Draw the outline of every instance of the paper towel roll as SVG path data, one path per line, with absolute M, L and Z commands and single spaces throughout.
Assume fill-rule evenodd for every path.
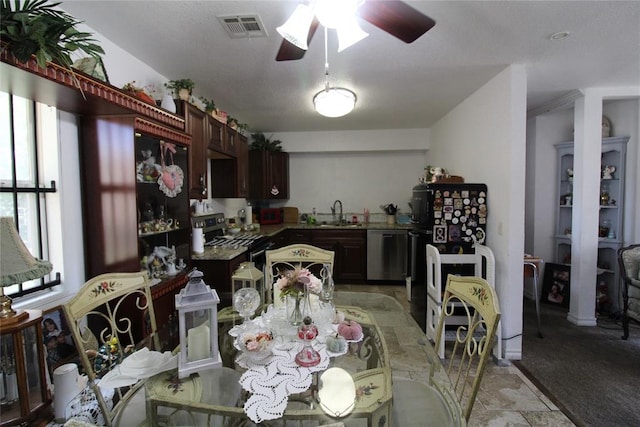
M 202 228 L 192 228 L 192 252 L 198 254 L 204 253 L 204 236 Z
M 251 225 L 252 223 L 252 207 L 251 205 L 247 205 L 245 209 L 246 215 L 246 219 L 245 224 L 247 225 Z
M 53 374 L 54 386 L 54 412 L 56 422 L 65 422 L 67 418 L 66 409 L 70 401 L 82 390 L 78 381 L 79 377 L 77 364 L 69 363 L 60 366 L 54 370 Z

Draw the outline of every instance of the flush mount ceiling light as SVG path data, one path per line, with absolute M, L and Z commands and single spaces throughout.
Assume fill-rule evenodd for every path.
M 357 99 L 355 93 L 348 89 L 336 87 L 326 87 L 325 89 L 317 93 L 313 98 L 314 107 L 318 113 L 324 116 L 332 118 L 341 117 L 351 112 L 354 108 Z
M 344 116 L 354 110 L 357 98 L 355 93 L 349 89 L 338 87 L 331 87 L 329 83 L 329 70 L 327 44 L 327 29 L 325 26 L 325 88 L 321 91 L 315 94 L 313 98 L 313 103 L 315 108 L 318 113 L 326 117 L 334 118 Z
M 303 50 L 308 50 L 308 36 L 314 15 L 325 28 L 335 29 L 338 35 L 339 47 L 340 52 L 370 35 L 361 29 L 355 17 L 356 10 L 362 4 L 364 0 L 314 0 L 309 5 L 300 3 L 286 23 L 277 28 L 278 33 L 286 40 Z

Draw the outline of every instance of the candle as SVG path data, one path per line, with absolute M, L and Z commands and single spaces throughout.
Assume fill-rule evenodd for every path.
M 10 402 L 17 400 L 18 396 L 18 389 L 17 378 L 15 373 L 6 373 L 6 380 L 7 384 L 6 387 L 6 392 L 5 396 L 7 401 Z
M 192 328 L 188 331 L 187 360 L 192 361 L 210 357 L 210 330 L 206 323 L 196 327 Z

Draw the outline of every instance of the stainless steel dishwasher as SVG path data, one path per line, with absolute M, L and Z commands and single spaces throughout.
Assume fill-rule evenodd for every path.
M 367 280 L 377 280 L 400 281 L 404 281 L 406 276 L 407 256 L 407 230 L 387 230 L 367 230 Z

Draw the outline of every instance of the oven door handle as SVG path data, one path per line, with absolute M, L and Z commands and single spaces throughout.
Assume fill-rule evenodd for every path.
M 254 261 L 252 260 L 258 257 L 261 256 L 275 244 L 271 242 L 269 242 L 266 247 L 262 249 L 255 252 L 250 253 L 250 261 Z

